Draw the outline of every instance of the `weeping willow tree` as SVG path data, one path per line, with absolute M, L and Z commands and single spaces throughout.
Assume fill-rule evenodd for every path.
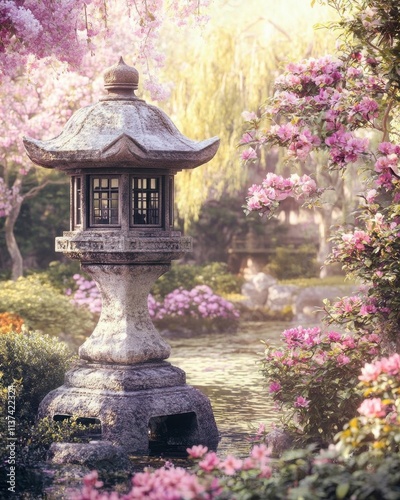
M 321 6 L 311 9 L 308 2 L 300 2 L 293 0 L 283 0 L 278 4 L 275 0 L 221 1 L 216 2 L 209 26 L 200 36 L 189 30 L 180 39 L 175 32 L 166 48 L 170 60 L 167 66 L 166 77 L 175 83 L 171 98 L 164 108 L 185 135 L 198 140 L 217 135 L 221 140 L 220 149 L 213 160 L 197 169 L 180 173 L 177 177 L 177 209 L 186 226 L 196 219 L 202 204 L 208 200 L 237 195 L 253 180 L 254 173 L 243 169 L 236 149 L 243 129 L 242 111 L 247 110 L 256 110 L 272 93 L 274 81 L 287 62 L 324 54 L 333 48 L 334 39 L 325 32 L 313 30 L 313 24 L 327 19 L 327 10 Z M 266 155 L 259 163 L 264 175 L 268 161 L 274 161 Z

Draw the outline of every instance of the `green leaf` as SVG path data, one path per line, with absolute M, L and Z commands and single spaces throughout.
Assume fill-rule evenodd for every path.
M 349 483 L 341 483 L 343 484 L 339 484 L 336 489 L 336 498 L 339 500 L 344 499 L 349 491 L 350 487 Z

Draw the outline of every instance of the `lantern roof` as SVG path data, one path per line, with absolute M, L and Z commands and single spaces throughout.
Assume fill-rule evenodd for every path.
M 124 167 L 190 169 L 210 161 L 217 152 L 219 145 L 219 138 L 215 137 L 198 142 L 185 137 L 162 110 L 137 97 L 134 92 L 138 85 L 138 73 L 136 69 L 125 64 L 122 57 L 118 63 L 104 72 L 104 83 L 108 94 L 97 103 L 80 109 L 71 117 L 60 134 L 55 138 L 45 141 L 24 137 L 24 145 L 30 159 L 40 166 L 65 170 L 73 168 Z

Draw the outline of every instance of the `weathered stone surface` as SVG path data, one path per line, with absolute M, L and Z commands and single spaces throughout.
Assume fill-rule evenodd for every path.
M 260 272 L 251 277 L 242 287 L 241 293 L 247 298 L 243 303 L 248 307 L 253 307 L 264 306 L 268 298 L 269 288 L 277 283 L 277 280 L 271 276 L 264 273 Z
M 113 445 L 120 446 L 127 452 L 148 454 L 151 440 L 159 441 L 166 445 L 191 446 L 201 444 L 215 450 L 220 440 L 209 400 L 199 391 L 191 386 L 183 385 L 134 391 L 116 391 L 70 387 L 64 385 L 48 394 L 39 407 L 39 418 L 46 416 L 53 418 L 58 415 L 73 415 L 79 418 L 91 418 L 100 420 L 102 440 L 110 441 Z
M 70 464 L 76 464 L 86 466 L 90 468 L 99 468 L 113 470 L 127 469 L 129 466 L 129 461 L 126 452 L 122 447 L 116 446 L 109 442 L 105 441 L 94 441 L 87 443 L 52 443 L 47 455 L 47 460 L 52 463 L 61 465 Z
M 56 237 L 56 251 L 62 252 L 70 258 L 79 260 L 85 263 L 101 263 L 108 264 L 117 263 L 121 264 L 158 263 L 167 263 L 180 258 L 187 253 L 192 251 L 192 239 L 188 237 L 181 237 L 179 233 L 172 235 L 165 234 L 159 232 L 155 235 L 148 235 L 144 237 L 132 232 L 100 231 L 88 231 L 64 232 L 64 237 Z
M 72 387 L 100 390 L 119 391 L 127 391 L 144 390 L 153 388 L 172 387 L 185 384 L 186 380 L 185 372 L 179 368 L 174 366 L 167 362 L 147 363 L 124 366 L 122 365 L 103 365 L 95 363 L 89 363 L 82 361 L 79 365 L 69 370 L 65 376 L 65 386 Z
M 98 167 L 116 165 L 129 168 L 133 166 L 155 168 L 159 167 L 179 169 L 196 167 L 211 160 L 219 148 L 219 138 L 215 137 L 199 142 L 185 137 L 162 110 L 133 95 L 138 83 L 127 81 L 126 75 L 136 70 L 121 62 L 116 65 L 117 70 L 111 68 L 106 72 L 105 81 L 109 94 L 95 104 L 80 109 L 70 119 L 61 133 L 56 137 L 46 141 L 24 138 L 24 145 L 28 155 L 33 162 L 44 167 L 68 170 L 90 163 Z M 110 77 L 113 81 L 110 85 Z
M 162 338 L 154 326 L 149 315 L 147 302 L 149 292 L 156 279 L 169 269 L 167 264 L 154 265 L 115 265 L 91 264 L 89 265 L 82 265 L 82 269 L 94 278 L 99 287 L 102 297 L 102 309 L 100 319 L 93 333 L 79 349 L 79 355 L 81 359 L 102 363 L 114 363 L 128 365 L 134 363 L 141 363 L 152 360 L 160 360 L 168 358 L 170 353 L 170 347 Z
M 268 293 L 268 297 L 265 305 L 267 309 L 271 311 L 278 312 L 282 311 L 285 307 L 292 307 L 296 299 L 296 297 L 299 292 L 299 287 L 295 285 L 276 285 L 269 286 Z

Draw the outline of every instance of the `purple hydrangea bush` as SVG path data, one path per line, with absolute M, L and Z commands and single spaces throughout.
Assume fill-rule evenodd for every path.
M 85 277 L 79 274 L 76 274 L 72 276 L 75 281 L 76 289 L 74 293 L 72 294 L 72 290 L 68 289 L 66 292 L 67 295 L 72 295 L 72 300 L 75 305 L 80 306 L 86 307 L 92 313 L 96 315 L 100 314 L 102 305 L 100 292 L 95 282 L 95 281 L 86 279 Z
M 168 294 L 163 300 L 158 301 L 150 294 L 148 298 L 148 305 L 150 317 L 160 329 L 175 331 L 192 331 L 196 332 L 205 331 L 233 331 L 238 327 L 239 313 L 231 302 L 214 293 L 211 288 L 205 285 L 199 285 L 190 290 L 185 290 L 181 287 Z M 94 314 L 98 315 L 101 311 L 101 295 L 95 282 L 87 279 L 83 275 L 75 274 L 73 277 L 76 284 L 76 291 L 67 290 L 67 294 L 72 296 L 72 300 L 74 304 L 88 308 Z
M 190 290 L 185 290 L 181 287 L 168 294 L 161 302 L 156 301 L 150 294 L 149 299 L 149 309 L 150 315 L 157 326 L 170 330 L 215 331 L 229 331 L 237 328 L 239 317 L 239 313 L 235 308 L 233 304 L 222 297 L 214 294 L 211 288 L 205 285 L 199 285 Z

